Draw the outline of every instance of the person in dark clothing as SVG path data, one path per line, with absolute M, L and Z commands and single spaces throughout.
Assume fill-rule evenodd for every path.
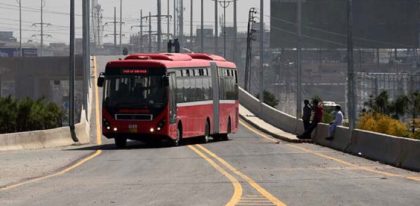
M 179 39 L 175 39 L 173 44 L 175 49 L 175 53 L 180 53 L 180 44 L 178 40 Z
M 172 40 L 169 40 L 167 44 L 167 51 L 168 53 L 172 53 L 172 49 L 173 45 Z
M 313 106 L 314 116 L 311 123 L 307 129 L 305 130 L 303 134 L 296 136 L 300 139 L 311 139 L 311 135 L 312 131 L 316 128 L 318 123 L 322 121 L 323 113 L 323 109 L 318 100 L 314 99 L 316 100 L 313 100 Z
M 304 101 L 303 114 L 302 119 L 305 132 L 309 127 L 310 125 L 311 112 L 312 110 L 310 103 L 309 105 L 309 100 L 305 99 Z

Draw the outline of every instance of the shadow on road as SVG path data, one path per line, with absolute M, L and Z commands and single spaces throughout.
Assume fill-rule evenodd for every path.
M 122 148 L 118 148 L 112 143 L 107 143 L 100 145 L 96 145 L 77 148 L 72 149 L 68 149 L 68 151 L 74 151 L 93 150 L 91 151 L 98 150 L 127 150 L 148 149 L 161 149 L 176 148 L 174 147 L 169 145 L 169 143 L 165 142 L 146 143 L 139 141 L 128 141 L 126 147 Z M 192 139 L 188 139 L 183 141 L 183 143 L 180 147 L 186 146 L 189 145 L 200 144 L 200 143 L 199 139 L 193 138 Z M 210 141 L 210 142 L 206 144 L 211 144 L 221 142 L 226 142 L 224 141 Z

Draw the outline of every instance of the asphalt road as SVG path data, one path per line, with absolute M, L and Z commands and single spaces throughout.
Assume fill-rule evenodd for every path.
M 0 189 L 0 205 L 128 205 L 285 205 L 407 205 L 411 206 L 420 204 L 420 173 L 400 169 L 311 144 L 293 144 L 275 140 L 243 123 L 238 133 L 230 136 L 230 141 L 213 142 L 203 145 L 191 143 L 178 147 L 153 147 L 136 142 L 129 142 L 128 148 L 119 150 L 115 148 L 112 141 L 101 139 L 102 145 L 94 145 L 77 148 L 68 148 L 50 154 L 57 155 L 67 154 L 94 153 L 86 161 L 71 167 L 64 168 L 61 173 L 52 173 L 44 178 L 14 187 Z M 30 151 L 26 154 L 30 157 Z
M 233 199 L 238 190 L 234 183 L 226 174 L 236 179 L 242 191 L 236 198 L 243 205 L 273 205 L 273 201 L 263 194 L 264 190 L 286 205 L 417 205 L 420 201 L 420 180 L 409 179 L 405 177 L 419 177 L 418 173 L 406 171 L 310 144 L 291 144 L 283 142 L 277 144 L 254 133 L 241 125 L 240 132 L 231 136 L 231 140 L 222 142 L 213 142 L 202 146 L 193 144 L 179 147 L 151 147 L 132 141 L 127 149 L 117 150 L 112 143 L 101 145 L 69 150 L 67 152 L 86 150 L 93 152 L 100 149 L 102 153 L 84 164 L 64 174 L 13 188 L 0 191 L 0 205 L 224 205 Z M 219 159 L 213 158 L 211 154 L 217 155 Z M 212 161 L 218 168 L 214 167 L 208 160 Z M 388 174 L 400 175 L 395 178 Z M 260 187 L 253 187 L 254 182 Z M 231 166 L 224 165 L 223 160 Z M 333 160 L 326 157 L 337 158 Z M 207 159 L 199 155 L 197 151 Z

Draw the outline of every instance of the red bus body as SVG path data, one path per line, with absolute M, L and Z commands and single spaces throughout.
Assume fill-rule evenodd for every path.
M 218 56 L 203 54 L 134 54 L 127 56 L 124 60 L 112 61 L 107 64 L 104 76 L 105 80 L 104 97 L 102 113 L 102 132 L 105 137 L 119 139 L 130 139 L 146 141 L 165 139 L 177 140 L 179 131 L 183 139 L 204 136 L 208 124 L 211 136 L 224 135 L 237 132 L 238 126 L 238 104 L 237 71 L 234 63 L 229 62 Z M 139 100 L 141 106 L 127 106 L 117 104 L 120 98 L 112 97 L 112 104 L 110 99 L 117 88 L 122 91 L 123 85 L 129 87 L 129 91 L 134 91 L 133 81 L 148 89 L 139 89 L 137 94 L 143 99 L 145 94 L 151 96 L 154 87 L 159 87 L 158 92 L 160 96 L 155 98 L 144 104 Z M 165 102 L 154 109 L 158 101 Z M 139 98 L 135 95 L 130 95 L 129 99 Z

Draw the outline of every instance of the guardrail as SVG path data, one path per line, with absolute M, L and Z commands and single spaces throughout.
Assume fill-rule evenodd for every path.
M 315 143 L 345 152 L 388 164 L 395 166 L 417 171 L 420 171 L 420 140 L 410 139 L 357 129 L 351 132 L 348 127 L 337 127 L 334 140 L 329 141 L 324 138 L 328 136 L 328 129 L 329 125 L 320 123 L 317 128 L 312 134 L 312 138 Z M 268 123 L 287 132 L 297 134 L 303 132 L 303 124 L 301 120 L 297 120 L 294 116 L 289 115 L 265 104 L 261 104 L 259 100 L 241 88 L 239 88 L 239 100 L 241 105 L 245 107 L 260 118 Z

